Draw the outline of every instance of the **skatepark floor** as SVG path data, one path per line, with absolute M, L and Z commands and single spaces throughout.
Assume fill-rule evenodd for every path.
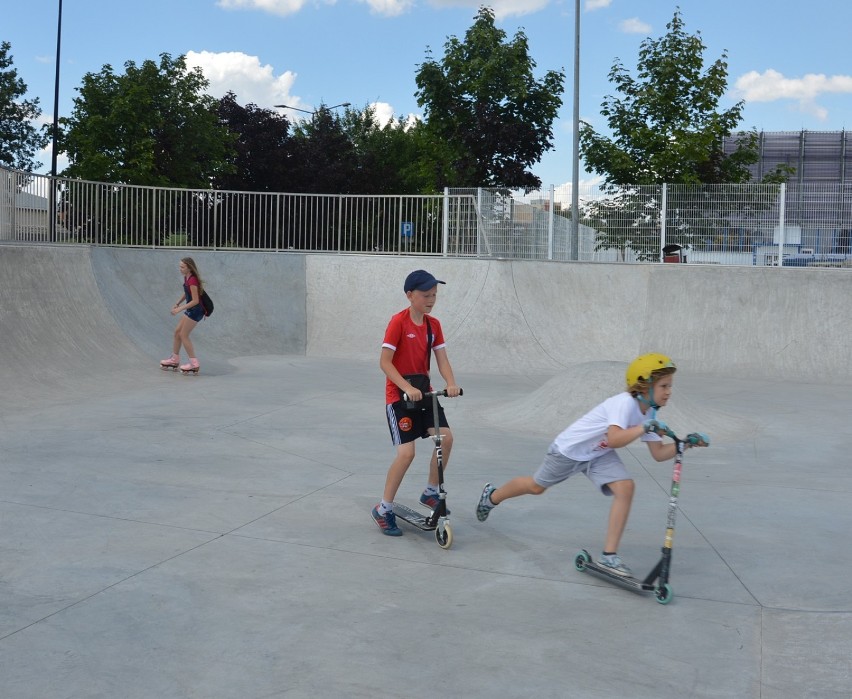
M 529 395 L 546 390 L 554 375 L 457 374 L 465 397 L 443 401 L 456 440 L 446 476 L 454 544 L 441 550 L 432 535 L 403 525 L 404 537 L 384 537 L 369 518 L 393 456 L 383 411 L 383 379 L 375 362 L 290 355 L 246 356 L 206 366 L 197 377 L 159 371 L 155 362 L 57 390 L 41 385 L 37 400 L 4 401 L 0 418 L 0 698 L 365 698 L 445 696 L 463 698 L 654 698 L 838 699 L 852 697 L 852 564 L 848 544 L 852 482 L 848 462 L 849 385 L 678 375 L 668 423 L 678 432 L 707 431 L 714 444 L 685 453 L 670 582 L 675 597 L 666 605 L 573 567 L 578 550 L 600 551 L 609 503 L 583 478 L 574 478 L 539 497 L 518 498 L 495 509 L 486 523 L 476 521 L 475 505 L 483 484 L 533 472 L 555 433 L 529 406 Z M 672 463 L 655 463 L 640 443 L 621 451 L 638 487 L 620 554 L 640 577 L 653 567 L 663 545 Z M 431 442 L 424 441 L 400 491 L 400 501 L 413 505 L 424 483 Z

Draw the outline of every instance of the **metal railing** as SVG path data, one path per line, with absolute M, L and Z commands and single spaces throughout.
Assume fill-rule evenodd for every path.
M 526 195 L 483 188 L 448 190 L 439 195 L 323 195 L 177 189 L 111 184 L 59 178 L 0 168 L 0 240 L 156 247 L 464 256 L 516 259 L 571 260 L 570 186 Z M 579 261 L 632 262 L 672 261 L 724 265 L 850 266 L 852 219 L 852 185 L 747 185 L 662 185 L 610 188 L 584 187 L 580 194 L 580 223 L 576 247 Z

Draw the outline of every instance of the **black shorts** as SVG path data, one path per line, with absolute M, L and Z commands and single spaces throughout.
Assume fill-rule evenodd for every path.
M 432 408 L 424 409 L 407 409 L 404 401 L 400 400 L 394 403 L 386 405 L 387 418 L 393 445 L 399 445 L 411 442 L 419 438 L 426 438 L 430 436 L 428 430 L 434 428 L 434 416 Z M 438 409 L 439 427 L 449 429 L 443 407 L 438 403 Z

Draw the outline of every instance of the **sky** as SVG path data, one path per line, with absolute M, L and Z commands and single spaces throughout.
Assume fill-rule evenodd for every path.
M 547 188 L 572 182 L 575 0 L 418 0 L 62 0 L 59 115 L 69 116 L 84 74 L 100 72 L 107 63 L 120 74 L 126 61 L 159 60 L 160 54 L 186 55 L 189 66 L 199 66 L 211 83 L 207 92 L 217 98 L 232 90 L 239 104 L 270 108 L 281 103 L 307 110 L 349 102 L 354 109 L 373 104 L 380 118 L 423 116 L 415 97 L 417 68 L 430 54 L 439 61 L 450 36 L 463 40 L 482 3 L 494 8 L 498 25 L 509 38 L 525 33 L 536 79 L 549 70 L 566 71 L 563 105 L 554 124 L 554 145 L 532 169 Z M 745 106 L 741 128 L 771 131 L 837 131 L 852 127 L 852 69 L 846 48 L 852 19 L 852 4 L 826 0 L 621 0 L 581 0 L 579 117 L 604 134 L 609 134 L 600 110 L 605 97 L 617 94 L 607 76 L 617 59 L 634 75 L 642 40 L 662 37 L 678 6 L 688 34 L 701 34 L 706 66 L 727 53 L 728 89 L 719 106 L 725 109 L 744 99 Z M 0 41 L 10 42 L 13 66 L 28 88 L 25 99 L 39 98 L 45 124 L 53 120 L 59 0 L 0 0 Z M 50 172 L 50 147 L 37 157 L 44 164 L 39 172 Z M 581 183 L 598 180 L 581 165 Z M 288 118 L 307 118 L 303 112 L 287 111 Z M 58 170 L 68 164 L 60 155 Z

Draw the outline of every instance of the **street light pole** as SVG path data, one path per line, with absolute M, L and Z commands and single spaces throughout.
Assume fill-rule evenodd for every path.
M 50 187 L 49 194 L 49 238 L 54 243 L 56 239 L 56 184 L 55 179 L 57 175 L 57 152 L 59 105 L 61 35 L 62 19 L 62 0 L 58 0 L 58 9 L 57 42 L 56 55 L 55 78 L 54 105 L 52 136 L 51 175 L 49 182 Z
M 571 224 L 572 235 L 569 258 L 575 261 L 579 259 L 579 91 L 580 69 L 580 0 L 575 0 L 575 31 L 574 54 L 574 83 L 573 106 L 573 150 L 572 175 Z
M 282 108 L 314 115 L 324 110 L 328 110 L 329 111 L 341 107 L 347 107 L 351 106 L 351 102 L 346 102 L 330 106 L 321 105 L 319 110 L 308 110 L 283 104 L 273 105 L 276 108 Z

